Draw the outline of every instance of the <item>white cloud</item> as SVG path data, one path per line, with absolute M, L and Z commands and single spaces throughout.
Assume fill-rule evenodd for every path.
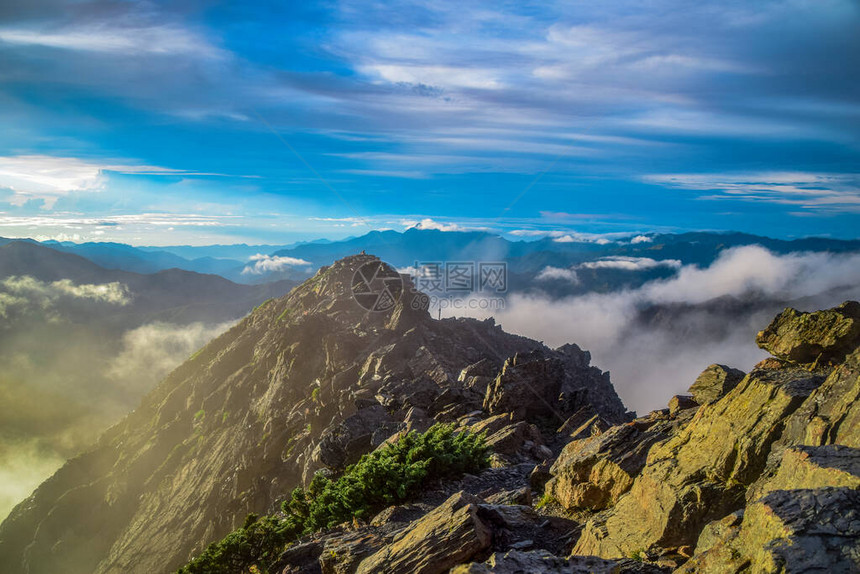
M 557 300 L 535 295 L 511 295 L 505 309 L 493 314 L 506 330 L 541 340 L 553 346 L 574 342 L 593 352 L 595 364 L 611 371 L 613 382 L 627 405 L 641 412 L 662 407 L 673 394 L 684 392 L 703 368 L 716 361 L 747 370 L 765 355 L 754 343 L 754 337 L 782 307 L 782 302 L 804 300 L 809 309 L 836 305 L 846 298 L 860 299 L 860 254 L 796 253 L 779 256 L 757 245 L 728 249 L 709 267 L 685 266 L 672 278 L 650 282 L 637 289 L 601 294 L 594 293 Z M 672 320 L 642 324 L 639 310 L 664 305 Z M 730 312 L 731 303 L 697 306 L 721 298 L 737 302 L 756 301 L 752 311 Z
M 0 315 L 6 316 L 8 310 L 13 304 L 20 307 L 36 305 L 44 309 L 50 308 L 62 297 L 85 300 L 113 305 L 122 306 L 129 304 L 132 298 L 127 286 L 118 282 L 114 282 L 103 284 L 76 284 L 69 279 L 65 279 L 52 282 L 44 282 L 29 276 L 11 276 L 0 281 L 0 288 L 6 293 L 0 293 Z
M 580 282 L 575 270 L 555 267 L 551 266 L 545 266 L 536 277 L 536 280 L 540 281 L 553 280 L 564 280 L 576 284 Z
M 20 155 L 16 156 L 0 156 L 0 188 L 12 189 L 13 194 L 9 201 L 13 205 L 20 206 L 31 200 L 42 200 L 44 208 L 51 209 L 61 197 L 78 192 L 99 192 L 105 189 L 109 172 L 131 175 L 172 175 L 195 176 L 217 176 L 222 174 L 185 171 L 155 166 L 138 165 L 109 162 L 98 162 L 72 157 L 63 157 L 44 155 Z
M 414 170 L 394 170 L 372 169 L 345 169 L 340 172 L 356 175 L 387 177 L 406 179 L 425 179 L 429 178 L 429 174 L 422 171 Z
M 29 496 L 38 485 L 55 471 L 65 462 L 65 458 L 54 452 L 46 452 L 44 447 L 34 440 L 15 443 L 7 442 L 0 451 L 0 522 L 6 517 L 13 507 Z
M 261 254 L 257 254 L 249 258 L 253 263 L 247 266 L 243 269 L 242 274 L 262 275 L 266 273 L 279 272 L 291 267 L 299 267 L 310 266 L 311 262 L 302 259 L 284 256 L 274 256 Z
M 509 232 L 512 236 L 523 237 L 544 237 L 549 238 L 558 243 L 594 243 L 600 245 L 606 245 L 624 240 L 633 234 L 629 232 L 590 233 L 567 230 L 551 229 L 515 229 Z M 552 220 L 599 218 L 610 219 L 612 215 L 586 214 L 576 214 L 541 212 L 541 219 Z
M 0 227 L 49 227 L 56 226 L 74 228 L 81 226 L 104 226 L 115 229 L 119 226 L 130 225 L 137 225 L 161 227 L 183 226 L 200 227 L 214 227 L 223 226 L 227 221 L 239 219 L 241 216 L 188 214 L 176 213 L 140 213 L 119 215 L 89 217 L 71 214 L 57 214 L 34 216 L 18 216 L 0 215 Z
M 15 309 L 24 308 L 28 305 L 29 300 L 25 298 L 8 294 L 9 293 L 0 292 L 0 317 L 5 318 L 9 316 L 9 309 Z
M 364 74 L 388 82 L 421 85 L 444 88 L 499 89 L 503 86 L 498 77 L 492 70 L 450 66 L 428 65 L 411 65 L 405 64 L 372 64 L 359 66 L 359 71 Z
M 637 235 L 630 240 L 630 244 L 636 244 L 649 243 L 653 242 L 653 238 L 649 236 L 643 235 Z
M 125 388 L 141 392 L 147 391 L 155 381 L 160 380 L 213 338 L 227 330 L 234 323 L 230 322 L 212 325 L 197 322 L 186 325 L 155 322 L 124 332 L 122 340 L 122 349 L 110 362 L 106 371 L 106 375 Z
M 785 299 L 792 299 L 846 285 L 860 284 L 860 254 L 836 255 L 825 253 L 794 253 L 786 255 L 777 255 L 759 246 L 744 246 L 725 251 L 710 267 L 684 266 L 673 279 L 649 283 L 642 288 L 642 294 L 649 301 L 661 303 L 673 302 L 700 303 L 717 297 L 728 296 L 740 297 L 752 294 L 775 296 Z
M 10 201 L 14 205 L 22 205 L 32 199 L 42 199 L 46 208 L 52 208 L 59 197 L 78 191 L 100 191 L 104 189 L 105 181 L 103 174 L 104 166 L 75 158 L 37 155 L 0 157 L 0 186 L 12 189 L 14 193 Z
M 419 221 L 411 220 L 401 220 L 401 224 L 408 229 L 413 228 L 421 230 L 436 230 L 446 232 L 484 231 L 489 231 L 488 227 L 468 227 L 455 223 L 445 223 L 436 221 L 431 218 L 424 218 Z
M 553 241 L 557 243 L 591 242 L 601 245 L 606 245 L 612 243 L 612 241 L 605 237 L 592 237 L 582 234 L 566 234 L 555 237 Z
M 679 269 L 682 264 L 680 260 L 666 259 L 668 260 L 656 260 L 651 258 L 641 257 L 617 256 L 613 256 L 600 259 L 596 261 L 581 263 L 578 268 L 589 269 L 613 269 L 629 271 L 638 271 L 664 267 Z

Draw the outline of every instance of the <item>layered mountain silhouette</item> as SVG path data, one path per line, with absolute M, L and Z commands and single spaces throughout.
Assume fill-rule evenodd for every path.
M 635 242 L 628 237 L 613 241 L 581 238 L 575 235 L 563 235 L 528 241 L 512 241 L 487 231 L 446 231 L 412 228 L 403 231 L 372 231 L 361 236 L 335 241 L 320 240 L 284 246 L 266 245 L 251 246 L 243 245 L 140 247 L 108 242 L 82 243 L 48 241 L 42 244 L 56 250 L 82 256 L 103 267 L 140 273 L 152 273 L 172 268 L 217 275 L 239 283 L 262 283 L 285 279 L 304 280 L 320 266 L 361 251 L 371 252 L 400 269 L 424 262 L 445 261 L 505 261 L 508 265 L 511 288 L 514 292 L 539 288 L 556 297 L 595 291 L 605 291 L 637 286 L 647 281 L 671 276 L 675 270 L 670 266 L 657 266 L 642 269 L 580 266 L 584 263 L 620 257 L 645 258 L 661 261 L 676 261 L 684 265 L 708 266 L 726 249 L 748 245 L 759 245 L 777 254 L 801 252 L 842 253 L 860 250 L 860 242 L 822 238 L 782 240 L 742 233 L 693 232 L 676 234 L 652 233 L 639 236 Z M 567 281 L 535 283 L 535 279 L 546 267 L 569 268 L 578 267 L 578 283 Z M 307 261 L 308 265 L 278 264 L 251 274 L 248 269 L 253 255 Z M 11 240 L 0 239 L 0 245 Z
M 125 313 L 133 313 L 149 319 L 168 318 L 175 321 L 205 320 L 210 321 L 221 321 L 243 315 L 250 308 L 269 297 L 281 295 L 295 286 L 296 282 L 286 281 L 253 286 L 236 284 L 217 275 L 209 275 L 173 268 L 145 274 L 105 268 L 83 257 L 29 242 L 14 241 L 0 247 L 0 278 L 15 276 L 28 276 L 46 282 L 69 280 L 78 284 L 100 284 L 119 282 L 127 287 L 132 296 L 130 305 L 121 309 Z

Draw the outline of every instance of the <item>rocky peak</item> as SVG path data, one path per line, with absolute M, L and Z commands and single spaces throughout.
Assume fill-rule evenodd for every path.
M 374 256 L 361 254 L 335 262 L 282 298 L 266 302 L 171 373 L 127 418 L 106 433 L 88 454 L 68 462 L 0 525 L 0 563 L 17 565 L 28 574 L 62 571 L 67 573 L 162 572 L 178 567 L 208 544 L 242 525 L 247 513 L 270 513 L 295 487 L 309 482 L 316 472 L 335 473 L 406 429 L 425 429 L 435 422 L 469 425 L 489 415 L 482 410 L 488 388 L 511 357 L 518 356 L 517 389 L 543 386 L 546 373 L 554 373 L 546 397 L 518 394 L 531 416 L 552 417 L 547 405 L 589 405 L 612 421 L 625 412 L 605 373 L 589 365 L 587 353 L 571 348 L 556 352 L 535 341 L 503 332 L 492 320 L 457 319 L 433 320 L 426 310 L 426 297 L 415 291 L 410 281 Z M 508 465 L 553 455 L 537 428 L 502 417 L 491 441 L 506 453 Z M 510 399 L 512 390 L 503 383 L 492 395 L 502 402 Z

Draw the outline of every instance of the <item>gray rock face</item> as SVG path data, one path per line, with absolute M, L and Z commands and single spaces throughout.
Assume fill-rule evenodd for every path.
M 691 394 L 694 401 L 700 405 L 709 404 L 718 400 L 724 396 L 730 391 L 742 380 L 745 375 L 742 371 L 724 365 L 712 364 L 703 371 L 689 389 L 689 393 Z
M 779 490 L 771 492 L 747 507 L 739 524 L 737 514 L 704 531 L 697 552 L 678 572 L 687 573 L 715 574 L 742 572 L 792 573 L 821 572 L 847 574 L 860 571 L 860 491 L 855 489 L 827 487 L 807 490 Z
M 497 377 L 487 388 L 482 407 L 491 414 L 511 412 L 517 420 L 534 420 L 547 417 L 547 412 L 552 413 L 554 423 L 561 425 L 572 415 L 587 405 L 591 406 L 601 417 L 614 423 L 626 421 L 628 417 L 609 382 L 608 374 L 590 365 L 590 354 L 573 345 L 566 345 L 555 351 L 538 350 L 525 354 L 518 354 L 506 361 Z

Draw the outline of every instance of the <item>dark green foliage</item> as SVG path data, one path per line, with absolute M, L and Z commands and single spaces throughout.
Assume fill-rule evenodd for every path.
M 268 564 L 276 559 L 280 551 L 293 534 L 286 522 L 275 516 L 267 516 L 260 518 L 253 514 L 249 514 L 243 527 L 233 532 L 220 541 L 211 545 L 198 557 L 177 572 L 184 574 L 207 574 L 248 573 L 251 565 Z
M 340 478 L 332 480 L 320 474 L 316 475 L 307 489 L 296 488 L 289 499 L 282 503 L 283 514 L 259 518 L 249 515 L 244 526 L 218 542 L 212 544 L 197 558 L 179 570 L 179 574 L 231 574 L 248 571 L 253 564 L 263 573 L 288 542 L 302 535 L 358 518 L 366 519 L 385 507 L 403 502 L 417 495 L 423 486 L 433 481 L 458 477 L 465 473 L 476 472 L 488 465 L 488 455 L 483 436 L 464 432 L 456 434 L 452 426 L 437 424 L 423 434 L 411 432 L 394 443 L 361 458 L 359 462 L 347 468 Z

